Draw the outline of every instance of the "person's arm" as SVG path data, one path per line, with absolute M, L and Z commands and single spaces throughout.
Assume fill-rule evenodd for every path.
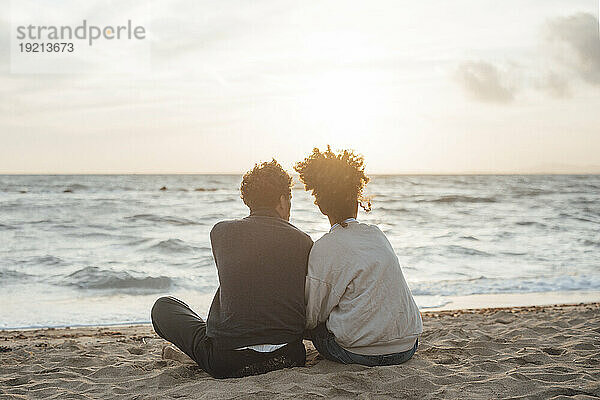
M 326 274 L 322 272 L 327 269 L 327 266 L 317 264 L 314 256 L 309 259 L 308 273 L 305 285 L 306 319 L 306 329 L 314 329 L 320 323 L 326 322 L 331 312 L 339 303 L 341 296 L 326 279 Z

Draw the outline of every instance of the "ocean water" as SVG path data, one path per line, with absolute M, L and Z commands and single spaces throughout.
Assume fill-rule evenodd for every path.
M 239 196 L 240 175 L 210 175 L 13 176 L 0 176 L 0 328 L 148 322 L 150 307 L 157 297 L 168 294 L 178 295 L 205 316 L 218 283 L 209 241 L 210 228 L 219 220 L 243 217 L 248 213 Z M 424 308 L 444 305 L 452 296 L 473 294 L 600 290 L 600 176 L 540 176 L 509 175 L 505 176 L 373 176 L 366 192 L 373 198 L 373 212 L 358 214 L 361 221 L 376 224 L 385 232 L 400 259 L 405 276 L 420 307 Z M 329 229 L 327 220 L 320 212 L 298 182 L 293 191 L 291 222 L 316 240 Z

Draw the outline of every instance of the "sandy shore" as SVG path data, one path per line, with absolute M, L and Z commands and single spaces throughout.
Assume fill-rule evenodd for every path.
M 424 331 L 419 349 L 412 360 L 400 366 L 370 368 L 356 365 L 342 365 L 319 359 L 313 348 L 309 349 L 310 366 L 239 379 L 215 380 L 194 365 L 161 359 L 161 349 L 166 342 L 156 336 L 149 325 L 9 331 L 0 331 L 0 398 L 89 399 L 125 398 L 130 399 L 203 398 L 407 398 L 411 399 L 468 398 L 524 398 L 539 399 L 556 398 L 584 399 L 600 397 L 600 303 L 574 305 L 430 312 L 424 314 Z

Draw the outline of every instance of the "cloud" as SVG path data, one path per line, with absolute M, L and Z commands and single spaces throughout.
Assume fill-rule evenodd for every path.
M 568 97 L 571 93 L 568 81 L 565 77 L 554 72 L 548 72 L 544 78 L 536 84 L 536 88 L 549 94 L 554 97 L 559 98 L 563 98 Z
M 501 103 L 510 103 L 514 98 L 516 88 L 507 84 L 505 77 L 500 72 L 497 67 L 490 63 L 482 61 L 477 62 L 470 61 L 461 63 L 459 66 L 456 74 L 456 78 L 468 95 L 475 99 L 486 102 Z
M 578 13 L 570 16 L 554 18 L 548 21 L 545 28 L 546 38 L 551 44 L 556 46 L 555 56 L 561 63 L 570 68 L 572 72 L 585 81 L 594 85 L 600 85 L 600 38 L 598 28 L 598 19 L 593 15 L 589 13 Z
M 573 91 L 572 87 L 578 81 L 593 85 L 600 85 L 600 37 L 598 27 L 598 18 L 590 13 L 580 12 L 572 15 L 547 19 L 542 27 L 543 41 L 538 47 L 532 49 L 530 53 L 530 65 L 526 67 L 515 67 L 509 63 L 507 68 L 499 68 L 494 64 L 484 60 L 476 62 L 471 61 L 463 62 L 457 69 L 456 78 L 468 95 L 479 101 L 501 103 L 510 103 L 514 98 L 516 93 L 527 89 L 536 90 L 552 97 L 561 98 L 569 97 Z

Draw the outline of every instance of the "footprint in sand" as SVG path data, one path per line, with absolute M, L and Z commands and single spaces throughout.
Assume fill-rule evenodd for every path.
M 21 385 L 26 384 L 30 381 L 30 377 L 26 376 L 22 377 L 19 377 L 8 379 L 2 382 L 4 384 L 10 386 L 17 386 Z
M 142 355 L 146 353 L 146 352 L 143 348 L 137 347 L 132 347 L 127 349 L 129 353 L 136 355 Z
M 565 350 L 561 349 L 560 349 L 550 347 L 544 348 L 541 350 L 547 354 L 554 356 L 561 355 L 565 353 Z

